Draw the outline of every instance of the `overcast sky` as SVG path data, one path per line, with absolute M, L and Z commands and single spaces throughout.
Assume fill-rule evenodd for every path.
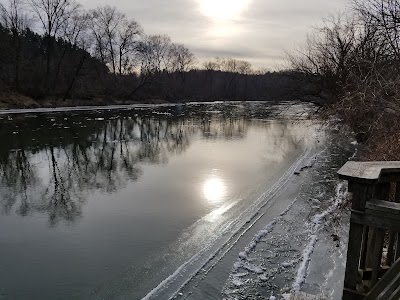
M 325 17 L 340 10 L 345 10 L 348 5 L 348 0 L 114 0 L 80 0 L 84 7 L 91 8 L 101 5 L 110 5 L 115 6 L 127 15 L 140 23 L 147 34 L 167 34 L 176 42 L 184 44 L 193 51 L 200 62 L 216 56 L 248 60 L 257 68 L 265 67 L 271 69 L 276 69 L 281 65 L 285 50 L 291 50 L 305 39 L 308 32 Z

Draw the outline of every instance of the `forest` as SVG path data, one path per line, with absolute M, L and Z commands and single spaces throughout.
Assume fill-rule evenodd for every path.
M 352 0 L 348 12 L 335 14 L 324 20 L 324 24 L 307 37 L 307 41 L 304 45 L 289 55 L 293 71 L 304 74 L 303 78 L 308 84 L 312 83 L 318 87 L 318 95 L 324 105 L 325 116 L 337 116 L 351 127 L 355 133 L 358 141 L 366 146 L 359 155 L 365 159 L 378 160 L 400 160 L 400 28 L 400 0 Z
M 142 26 L 119 11 L 115 7 L 105 6 L 90 10 L 86 10 L 78 3 L 73 0 L 7 0 L 0 8 L 0 100 L 10 107 L 80 105 L 143 102 L 164 102 L 228 100 L 277 100 L 289 98 L 294 86 L 293 74 L 285 72 L 270 72 L 254 70 L 249 62 L 232 58 L 217 58 L 204 62 L 200 66 L 195 56 L 185 45 L 174 43 L 168 35 L 146 35 Z M 26 96 L 25 101 L 17 101 L 22 97 L 13 97 L 16 95 Z M 36 102 L 28 102 L 28 97 Z

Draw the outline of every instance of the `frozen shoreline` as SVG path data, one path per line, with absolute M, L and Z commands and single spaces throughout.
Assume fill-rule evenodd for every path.
M 280 209 L 281 213 L 275 216 L 267 212 L 244 233 L 230 251 L 218 264 L 210 267 L 200 275 L 175 293 L 175 297 L 181 299 L 197 299 L 201 297 L 232 299 L 285 299 L 287 293 L 299 291 L 315 295 L 323 295 L 329 299 L 341 299 L 345 266 L 349 217 L 347 212 L 340 208 L 346 197 L 346 186 L 336 178 L 335 169 L 342 159 L 337 160 L 337 156 L 344 155 L 343 159 L 348 159 L 342 148 L 350 145 L 350 141 L 342 141 L 344 145 L 333 145 L 335 141 L 326 143 L 323 150 L 315 155 L 315 159 L 309 156 L 309 161 L 303 161 L 298 170 L 302 170 L 300 176 L 294 175 L 281 190 L 279 190 L 269 205 L 272 212 Z M 226 278 L 217 283 L 215 278 Z M 208 292 L 212 287 L 214 291 Z

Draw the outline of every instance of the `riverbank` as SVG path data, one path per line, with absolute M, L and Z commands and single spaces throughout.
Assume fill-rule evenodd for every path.
M 88 99 L 68 99 L 64 100 L 60 98 L 49 98 L 38 100 L 23 95 L 15 92 L 7 91 L 0 91 L 0 109 L 23 109 L 46 108 L 74 107 L 83 106 L 98 106 L 121 105 L 125 105 L 141 103 L 151 104 L 170 103 L 164 100 L 158 99 L 151 99 L 139 101 L 135 100 L 119 100 L 111 98 L 101 97 L 95 97 Z
M 56 111 L 61 109 L 66 110 L 78 110 L 82 107 L 92 108 L 99 107 L 103 107 L 109 109 L 119 109 L 117 108 L 132 105 L 171 104 L 182 103 L 211 103 L 216 101 L 219 102 L 264 102 L 270 105 L 274 104 L 291 102 L 296 103 L 310 103 L 318 107 L 322 104 L 313 98 L 303 98 L 295 100 L 282 99 L 278 98 L 268 99 L 243 99 L 237 100 L 205 99 L 177 99 L 169 100 L 153 98 L 145 99 L 120 99 L 111 97 L 101 96 L 85 99 L 68 99 L 64 100 L 60 98 L 49 98 L 37 100 L 34 99 L 15 92 L 7 91 L 0 91 L 0 110 L 22 110 L 45 109 L 49 111 L 53 110 Z

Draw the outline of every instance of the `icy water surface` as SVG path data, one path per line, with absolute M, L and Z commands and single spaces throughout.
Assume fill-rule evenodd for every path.
M 283 186 L 299 165 L 299 159 L 309 156 L 312 148 L 324 138 L 318 121 L 312 120 L 307 112 L 313 111 L 313 107 L 289 103 L 271 106 L 261 103 L 217 103 L 96 110 L 92 111 L 50 112 L 1 115 L 0 146 L 0 299 L 168 299 L 206 264 L 223 255 L 232 243 L 232 237 L 254 220 L 277 189 Z

